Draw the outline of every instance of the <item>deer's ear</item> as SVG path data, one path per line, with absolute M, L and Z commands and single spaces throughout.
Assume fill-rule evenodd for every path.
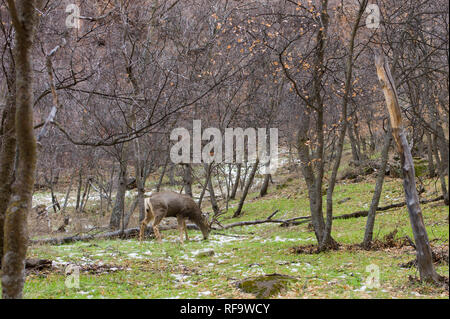
M 209 213 L 205 213 L 203 211 L 201 215 L 202 217 L 206 223 L 210 224 L 210 215 Z

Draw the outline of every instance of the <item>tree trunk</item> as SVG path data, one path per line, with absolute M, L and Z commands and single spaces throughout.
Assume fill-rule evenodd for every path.
M 208 191 L 210 195 L 210 201 L 215 215 L 219 215 L 220 213 L 219 207 L 218 206 L 216 197 L 212 182 L 212 170 L 213 166 L 209 167 L 209 165 L 205 163 L 204 166 L 206 171 L 210 170 L 207 175 L 208 179 L 204 182 L 207 183 Z M 209 164 L 212 165 L 212 164 L 213 163 Z
M 201 206 L 203 199 L 205 193 L 208 186 L 208 181 L 212 172 L 213 163 L 209 163 L 207 166 L 205 182 L 202 188 L 197 204 L 201 209 Z
M 128 143 L 124 143 L 121 154 L 120 163 L 120 169 L 118 179 L 118 184 L 115 202 L 115 204 L 111 215 L 109 227 L 112 229 L 119 229 L 121 220 L 123 218 L 125 205 L 125 198 L 127 182 L 127 173 L 128 159 L 127 155 Z
M 239 202 L 237 210 L 234 213 L 233 218 L 237 217 L 242 215 L 242 210 L 244 203 L 249 191 L 257 170 L 258 168 L 259 163 L 259 159 L 256 159 L 255 163 L 254 163 L 246 184 Z
M 270 159 L 265 165 L 264 169 L 265 171 L 263 182 L 260 191 L 260 197 L 264 197 L 267 193 L 269 184 L 269 182 L 271 179 L 271 175 L 272 174 L 268 173 L 270 166 Z M 270 145 L 270 140 L 268 134 L 266 137 L 266 146 Z M 270 152 L 268 147 L 265 151 L 266 151 L 266 154 L 263 155 L 267 156 L 270 156 Z
M 82 165 L 79 170 L 79 175 L 77 192 L 76 203 L 75 210 L 78 211 L 80 204 L 81 195 L 82 183 L 82 176 L 83 170 Z
M 436 175 L 434 163 L 433 158 L 433 146 L 431 134 L 430 132 L 426 132 L 427 143 L 427 147 L 428 167 L 428 176 L 431 178 L 435 177 Z
M 73 183 L 74 177 L 75 177 L 75 173 L 74 171 L 70 178 L 69 186 L 66 193 L 65 198 L 62 209 L 61 208 L 61 213 L 65 218 L 65 212 L 69 198 Z M 101 194 L 100 197 L 101 199 Z
M 55 215 L 57 214 L 57 208 L 60 209 L 60 206 L 55 194 L 53 185 L 55 184 L 55 178 L 53 175 L 53 169 L 51 169 L 50 172 L 51 173 L 50 180 L 48 183 L 50 188 L 52 201 L 52 205 Z M 58 179 L 59 178 L 56 178 L 56 182 Z M 46 177 L 45 179 L 47 180 Z
M 174 186 L 176 184 L 175 182 L 174 175 L 175 165 L 171 162 L 170 162 L 168 175 L 169 179 L 169 184 L 170 186 Z
M 7 97 L 6 104 L 3 114 L 2 140 L 0 158 L 0 264 L 3 257 L 4 233 L 4 224 L 6 212 L 11 195 L 11 185 L 14 179 L 13 172 L 14 163 L 16 151 L 15 120 L 15 114 L 16 110 L 15 103 L 15 94 L 9 93 Z
M 91 181 L 92 181 L 90 177 L 88 177 L 86 181 L 86 183 L 81 203 L 79 212 L 82 213 L 84 210 L 86 206 L 89 199 L 89 197 L 91 186 Z
M 268 190 L 269 182 L 271 178 L 271 174 L 265 174 L 261 189 L 260 190 L 260 197 L 262 197 L 266 195 Z
M 325 161 L 324 152 L 324 102 L 322 94 L 323 83 L 323 79 L 325 72 L 325 52 L 327 41 L 329 21 L 328 8 L 328 0 L 321 0 L 320 17 L 322 24 L 317 33 L 316 40 L 316 50 L 314 60 L 314 69 L 312 83 L 312 96 L 313 102 L 312 106 L 317 115 L 316 128 L 315 134 L 317 139 L 316 144 L 313 154 L 313 160 L 309 161 L 309 151 L 309 147 L 305 147 L 308 139 L 306 135 L 302 136 L 303 152 L 307 152 L 306 158 L 308 161 L 305 165 L 310 165 L 307 170 L 301 170 L 311 176 L 304 178 L 310 180 L 313 184 L 309 184 L 308 191 L 311 214 L 311 219 L 318 245 L 322 240 L 324 228 L 322 193 L 323 178 Z M 310 169 L 313 165 L 313 170 Z
M 239 163 L 237 165 L 237 171 L 235 181 L 233 185 L 233 187 L 230 195 L 230 199 L 234 200 L 236 196 L 237 190 L 239 185 L 241 172 L 242 165 L 243 164 Z
M 137 190 L 137 198 L 139 210 L 139 223 L 145 218 L 145 205 L 144 201 L 145 189 L 145 183 L 147 179 L 150 168 L 148 162 L 144 159 L 141 158 L 141 154 L 140 145 L 139 139 L 135 139 L 135 156 L 136 154 L 135 163 L 135 175 Z M 126 225 L 123 226 L 126 228 Z
M 355 164 L 358 164 L 360 161 L 360 153 L 358 149 L 356 140 L 352 126 L 350 126 L 349 131 L 348 129 L 352 153 L 352 158 Z
M 372 130 L 370 122 L 372 121 L 367 121 L 368 131 L 369 129 L 370 141 L 369 148 L 371 152 L 374 152 L 376 147 L 375 137 Z
M 193 196 L 192 189 L 192 169 L 190 164 L 183 164 L 184 172 L 183 178 L 185 194 L 189 195 L 191 197 Z
M 376 210 L 377 210 L 382 191 L 383 184 L 386 173 L 385 174 L 388 160 L 389 148 L 391 144 L 392 136 L 390 130 L 386 135 L 381 155 L 381 165 L 377 177 L 376 184 L 370 208 L 369 209 L 366 225 L 364 237 L 362 245 L 365 249 L 369 249 L 373 238 L 373 233 L 375 218 Z
M 445 174 L 441 158 L 439 154 L 437 137 L 435 136 L 434 135 L 433 142 L 433 152 L 435 156 L 436 166 L 437 164 L 439 178 L 441 183 L 441 189 L 444 199 L 445 204 L 447 205 L 449 204 L 449 200 L 447 187 L 445 179 Z
M 32 196 L 34 183 L 37 153 L 33 124 L 33 87 L 31 50 L 33 41 L 37 7 L 36 1 L 28 0 L 16 1 L 8 0 L 8 7 L 16 33 L 14 53 L 15 57 L 16 89 L 16 109 L 15 124 L 17 144 L 19 155 L 15 181 L 12 186 L 12 194 L 10 203 L 6 213 L 4 229 L 4 254 L 2 264 L 2 297 L 6 299 L 21 298 L 25 279 L 25 261 L 28 243 L 27 217 L 32 204 Z
M 437 136 L 438 148 L 440 152 L 441 156 L 441 163 L 442 167 L 443 175 L 448 177 L 449 173 L 449 142 L 445 137 L 444 131 L 441 125 L 438 123 L 436 126 L 437 131 L 438 135 Z
M 345 89 L 342 102 L 341 119 L 342 126 L 340 131 L 336 148 L 336 156 L 331 175 L 328 185 L 326 202 L 327 218 L 321 240 L 319 243 L 319 250 L 324 250 L 330 247 L 335 247 L 336 243 L 331 236 L 333 213 L 333 196 L 337 175 L 341 160 L 348 123 L 347 118 L 347 113 L 349 96 L 352 89 L 352 82 L 351 84 L 352 77 L 354 44 L 361 17 L 365 11 L 367 3 L 367 0 L 361 2 L 357 18 L 352 28 L 351 38 L 350 39 L 346 63 L 345 78 Z
M 137 195 L 136 197 L 131 205 L 130 209 L 129 209 L 128 213 L 126 213 L 124 218 L 123 225 L 123 229 L 127 229 L 128 225 L 129 225 L 129 221 L 132 215 L 136 209 L 136 208 L 138 205 L 139 199 Z
M 169 162 L 169 157 L 170 159 L 169 155 L 166 159 L 165 163 L 163 167 L 163 169 L 159 178 L 156 188 L 156 192 L 159 192 L 161 187 L 164 176 Z
M 243 189 L 244 189 L 247 177 L 249 168 L 248 162 L 245 162 L 245 167 L 244 174 L 241 178 L 240 183 L 240 190 L 243 191 Z
M 385 60 L 384 53 L 379 51 L 375 53 L 375 62 L 377 73 L 385 98 L 390 117 L 392 132 L 401 161 L 403 177 L 403 185 L 405 193 L 406 201 L 415 242 L 417 255 L 417 262 L 421 280 L 436 283 L 440 282 L 441 278 L 436 272 L 433 264 L 432 253 L 419 202 L 419 198 L 416 189 L 414 163 L 411 154 L 409 146 L 403 129 L 401 111 L 395 86 L 388 64 Z

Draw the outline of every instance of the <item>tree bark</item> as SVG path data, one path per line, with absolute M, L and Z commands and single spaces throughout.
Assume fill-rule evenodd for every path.
M 362 245 L 365 249 L 369 249 L 373 238 L 373 231 L 374 227 L 376 210 L 377 210 L 382 191 L 383 182 L 386 174 L 386 170 L 388 159 L 388 154 L 389 148 L 391 144 L 392 136 L 391 132 L 389 131 L 385 138 L 383 147 L 381 155 L 381 165 L 377 177 L 376 184 L 370 208 L 369 209 L 366 225 L 364 237 Z
M 233 185 L 233 187 L 230 195 L 230 199 L 234 200 L 236 196 L 237 190 L 239 185 L 241 173 L 242 164 L 240 163 L 238 163 L 237 166 L 237 171 L 235 181 Z
M 78 177 L 78 185 L 77 192 L 76 203 L 75 210 L 78 211 L 80 204 L 81 197 L 82 183 L 82 176 L 83 170 L 82 165 L 79 170 Z
M 353 128 L 351 126 L 348 131 L 349 131 L 349 138 L 351 143 L 352 157 L 352 158 L 356 165 L 357 164 L 360 162 L 361 158 L 359 150 L 357 144 Z
M 72 187 L 75 174 L 75 172 L 71 175 L 70 179 L 69 186 L 66 193 L 65 198 L 61 212 L 63 216 L 65 215 L 65 211 L 67 206 L 68 201 Z
M 128 149 L 128 143 L 124 143 L 122 147 L 120 162 L 120 169 L 118 179 L 118 184 L 115 202 L 113 210 L 111 216 L 109 225 L 111 229 L 117 229 L 120 227 L 120 223 L 124 216 L 125 201 L 125 197 L 127 182 L 127 177 L 128 155 L 127 153 Z
M 168 176 L 169 178 L 169 184 L 170 186 L 174 186 L 176 184 L 174 176 L 175 165 L 171 162 L 170 161 L 169 168 Z
M 326 210 L 327 218 L 321 240 L 319 243 L 319 250 L 324 250 L 330 247 L 336 246 L 336 242 L 332 239 L 331 235 L 333 215 L 333 196 L 337 175 L 341 160 L 348 123 L 347 118 L 347 112 L 349 97 L 352 87 L 352 83 L 351 83 L 353 71 L 353 60 L 354 44 L 361 17 L 365 11 L 367 3 L 367 0 L 361 2 L 357 18 L 352 28 L 352 31 L 348 49 L 345 74 L 345 89 L 342 102 L 341 119 L 342 126 L 339 135 L 337 144 L 336 157 L 332 170 L 332 173 L 328 184 L 326 204 Z
M 132 215 L 136 209 L 137 205 L 138 207 L 138 203 L 139 199 L 137 195 L 136 197 L 131 205 L 130 209 L 129 210 L 125 215 L 123 223 L 123 229 L 125 229 L 128 227 L 129 223 L 129 221 Z
M 208 191 L 210 195 L 210 199 L 211 205 L 216 216 L 220 214 L 220 210 L 218 206 L 216 197 L 212 182 L 212 171 L 213 167 L 211 162 L 211 167 L 207 164 L 205 162 L 204 166 L 207 173 L 207 180 L 204 182 L 207 183 Z
M 424 225 L 422 213 L 416 188 L 414 164 L 408 143 L 403 129 L 401 111 L 398 101 L 398 97 L 393 79 L 391 75 L 388 63 L 385 60 L 384 53 L 377 51 L 375 54 L 375 62 L 377 73 L 385 98 L 389 113 L 393 136 L 396 144 L 397 150 L 400 156 L 403 176 L 403 184 L 408 210 L 416 247 L 418 266 L 421 280 L 431 282 L 437 283 L 441 281 L 441 277 L 436 272 L 433 264 L 432 253 L 425 225 Z
M 436 129 L 438 134 L 437 136 L 438 148 L 440 152 L 441 156 L 441 163 L 442 167 L 443 175 L 448 177 L 449 171 L 449 141 L 446 139 L 444 131 L 442 125 L 438 124 L 437 122 Z
M 242 215 L 242 210 L 244 203 L 249 191 L 259 165 L 259 159 L 258 157 L 253 165 L 249 176 L 241 197 L 238 206 L 237 210 L 234 213 L 233 218 L 238 217 Z
M 265 173 L 264 178 L 260 191 L 260 197 L 264 197 L 267 193 L 270 179 L 271 179 L 271 174 L 266 174 Z
M 202 188 L 202 190 L 200 194 L 199 199 L 197 203 L 197 204 L 201 209 L 202 200 L 203 202 L 204 195 L 208 186 L 208 181 L 210 178 L 211 172 L 212 174 L 212 169 L 213 163 L 209 163 L 206 171 L 206 175 L 205 182 Z
M 163 169 L 159 178 L 156 188 L 156 192 L 159 192 L 161 187 L 164 176 L 170 159 L 169 155 L 166 159 L 165 163 L 163 167 Z
M 431 178 L 435 177 L 436 174 L 434 165 L 433 156 L 433 150 L 431 134 L 430 132 L 426 132 L 425 134 L 427 139 L 427 147 L 428 167 L 428 176 Z
M 446 205 L 449 205 L 449 200 L 447 187 L 446 183 L 445 178 L 444 166 L 440 155 L 439 152 L 438 143 L 436 135 L 434 135 L 433 142 L 433 152 L 434 154 L 438 172 L 439 178 L 441 185 L 441 190 L 444 197 L 444 201 Z
M 240 186 L 240 189 L 242 192 L 245 186 L 248 174 L 249 168 L 248 162 L 245 162 L 245 166 L 244 173 L 243 177 L 241 174 L 240 184 L 239 182 Z
M 3 114 L 3 121 L 2 140 L 0 158 L 0 263 L 3 257 L 4 233 L 4 224 L 6 212 L 11 195 L 11 185 L 14 179 L 13 172 L 16 149 L 15 122 L 15 114 L 16 110 L 15 103 L 15 93 L 11 92 L 7 95 L 6 105 Z
M 193 196 L 192 189 L 192 169 L 190 164 L 189 163 L 187 164 L 183 164 L 184 173 L 183 178 L 185 194 L 189 195 L 191 197 Z
M 37 3 L 32 0 L 13 1 L 8 0 L 8 9 L 16 32 L 14 53 L 15 59 L 16 87 L 16 104 L 15 123 L 17 147 L 19 155 L 15 181 L 12 186 L 12 195 L 6 214 L 4 229 L 4 252 L 2 264 L 2 297 L 6 299 L 22 298 L 22 294 L 25 278 L 25 261 L 28 244 L 27 216 L 32 204 L 32 196 L 34 184 L 37 152 L 33 124 L 33 87 L 31 50 L 33 45 Z

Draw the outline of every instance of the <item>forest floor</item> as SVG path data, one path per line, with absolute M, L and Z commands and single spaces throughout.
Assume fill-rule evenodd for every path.
M 254 294 L 242 292 L 236 284 L 244 278 L 276 273 L 296 277 L 285 288 L 270 298 L 449 298 L 448 290 L 417 282 L 412 278 L 419 277 L 417 267 L 405 267 L 407 263 L 415 259 L 415 250 L 404 238 L 408 236 L 413 239 L 406 206 L 377 213 L 374 234 L 377 243 L 374 250 L 366 251 L 356 246 L 363 240 L 366 217 L 334 220 L 332 236 L 342 245 L 339 250 L 318 253 L 308 252 L 316 242 L 314 233 L 307 223 L 295 226 L 284 227 L 271 223 L 212 231 L 208 241 L 202 241 L 200 231 L 189 230 L 190 240 L 180 246 L 176 230 L 163 231 L 163 243 L 157 243 L 151 238 L 141 243 L 135 238 L 128 239 L 96 240 L 59 245 L 33 245 L 28 250 L 29 258 L 43 258 L 52 260 L 52 268 L 28 272 L 24 292 L 24 298 L 255 298 Z M 237 200 L 232 201 L 228 212 L 220 222 L 224 225 L 240 221 L 265 219 L 277 209 L 276 220 L 309 215 L 309 205 L 306 191 L 297 172 L 277 176 L 275 184 L 271 184 L 268 195 L 258 199 L 258 192 L 250 193 L 240 218 L 230 218 Z M 439 255 L 444 257 L 435 265 L 439 274 L 449 277 L 448 254 L 449 240 L 448 207 L 439 201 L 422 205 L 424 220 L 433 249 Z M 374 176 L 367 176 L 357 183 L 342 181 L 336 186 L 334 200 L 334 216 L 368 209 L 374 187 Z M 383 189 L 380 206 L 404 201 L 401 179 L 394 179 L 387 177 Z M 425 191 L 420 198 L 434 198 L 440 195 L 436 180 L 424 179 Z M 70 283 L 74 276 L 66 276 L 67 265 L 79 266 L 79 287 L 71 287 Z M 368 281 L 374 268 L 379 272 L 379 287 L 372 287 Z

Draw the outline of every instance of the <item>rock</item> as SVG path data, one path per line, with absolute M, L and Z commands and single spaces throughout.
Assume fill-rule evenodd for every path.
M 347 197 L 342 199 L 336 202 L 339 204 L 342 204 L 352 199 L 350 198 L 352 197 Z
M 256 298 L 268 298 L 274 295 L 279 293 L 283 290 L 287 288 L 290 283 L 297 281 L 295 277 L 274 273 L 260 276 L 247 278 L 237 282 L 237 287 L 246 293 L 250 293 L 256 296 Z
M 356 162 L 350 162 L 348 167 L 344 168 L 338 175 L 338 180 L 354 180 L 354 182 L 358 182 L 362 180 L 362 176 L 366 176 L 371 174 L 375 172 L 376 170 L 380 169 L 380 165 L 378 160 L 374 160 L 366 159 L 367 160 Z
M 428 161 L 424 159 L 415 157 L 413 159 L 415 170 L 415 175 L 416 177 L 420 177 L 425 176 L 428 172 Z
M 413 158 L 415 170 L 415 176 L 418 177 L 425 176 L 428 172 L 428 164 L 427 160 L 420 158 L 414 157 L 416 158 Z M 402 175 L 402 170 L 401 166 L 400 161 L 393 161 L 395 162 L 390 162 L 388 163 L 389 171 L 389 175 L 394 178 L 400 178 Z
M 200 258 L 212 256 L 215 254 L 214 250 L 210 249 L 206 249 L 208 250 L 204 250 L 199 252 L 195 255 L 195 257 Z
M 48 269 L 52 269 L 52 260 L 33 258 L 29 258 L 31 259 L 26 259 L 25 263 L 25 267 L 27 271 L 37 271 L 35 272 L 42 271 Z

